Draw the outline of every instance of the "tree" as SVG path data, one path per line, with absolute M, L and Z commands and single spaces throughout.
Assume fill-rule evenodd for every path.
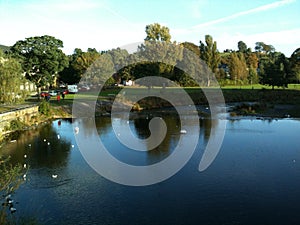
M 290 58 L 290 62 L 292 77 L 292 81 L 295 82 L 300 82 L 300 48 L 297 48 L 292 54 Z
M 97 85 L 110 85 L 114 82 L 112 76 L 115 72 L 114 67 L 111 56 L 109 54 L 105 53 L 106 54 L 99 55 L 95 61 L 88 67 L 84 74 L 84 78 L 86 83 Z
M 217 44 L 215 40 L 214 42 L 212 36 L 208 35 L 205 35 L 205 45 L 201 40 L 200 43 L 200 58 L 206 62 L 208 66 L 212 71 L 214 73 L 216 73 L 219 65 L 220 59 L 220 55 L 217 49 Z M 211 86 L 210 85 L 211 78 L 208 72 L 207 81 L 207 86 Z
M 246 81 L 248 77 L 248 72 L 245 57 L 244 59 L 244 54 L 239 52 L 238 53 L 234 52 L 232 54 L 231 52 L 230 58 L 229 67 L 231 79 L 234 80 L 235 84 L 237 84 L 237 82 L 241 82 L 242 83 Z
M 160 41 L 171 42 L 171 36 L 169 32 L 169 28 L 161 25 L 157 23 L 155 23 L 153 24 L 147 25 L 145 30 L 147 35 L 145 39 L 145 41 Z
M 127 63 L 127 59 L 129 55 L 128 51 L 126 49 L 116 48 L 116 49 L 109 50 L 106 54 L 110 55 L 112 60 L 114 64 L 114 68 L 116 72 L 117 71 L 124 67 Z
M 68 64 L 68 60 L 66 56 L 62 51 L 63 45 L 62 41 L 51 36 L 46 35 L 42 36 L 39 36 L 27 38 L 25 40 L 21 40 L 15 43 L 11 49 L 12 53 L 17 57 L 21 59 L 22 67 L 25 73 L 26 78 L 33 82 L 37 87 L 39 92 L 41 87 L 46 85 L 50 85 L 55 83 L 57 77 L 59 72 L 63 70 Z
M 244 53 L 248 52 L 247 51 L 247 46 L 243 41 L 239 41 L 238 44 L 238 51 Z
M 90 49 L 90 51 L 84 52 L 83 51 L 80 55 L 73 57 L 75 58 L 73 63 L 71 65 L 76 72 L 77 76 L 78 77 L 82 78 L 84 74 L 93 63 L 101 57 L 100 53 L 96 51 Z M 85 76 L 84 76 L 85 78 L 87 77 Z
M 260 73 L 261 77 L 261 82 L 262 84 L 272 86 L 273 90 L 275 86 L 280 87 L 286 87 L 289 82 L 290 70 L 289 63 L 287 59 L 283 53 L 277 52 L 275 52 L 271 54 L 269 58 L 262 61 L 260 67 L 261 69 Z
M 271 45 L 268 45 L 263 42 L 256 42 L 255 45 L 255 49 L 257 52 L 264 53 L 268 54 L 272 52 L 275 52 L 275 48 Z
M 5 58 L 0 56 L 0 102 L 3 103 L 10 104 L 25 100 L 26 95 L 26 91 L 25 90 L 21 90 L 21 84 L 23 84 L 25 80 L 24 76 L 22 74 L 22 69 L 21 65 L 16 59 L 10 58 Z

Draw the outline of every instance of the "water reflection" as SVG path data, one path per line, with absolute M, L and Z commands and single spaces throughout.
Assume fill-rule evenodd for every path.
M 11 156 L 11 162 L 15 164 L 15 163 L 22 162 L 22 164 L 27 164 L 33 169 L 46 167 L 49 168 L 53 168 L 66 166 L 68 162 L 68 158 L 71 147 L 70 141 L 65 139 L 58 139 L 58 134 L 50 122 L 42 127 L 23 132 L 18 135 L 16 143 L 12 143 L 6 146 L 2 154 Z
M 177 114 L 157 112 L 131 115 L 129 123 L 131 130 L 140 138 L 145 138 L 149 135 L 148 122 L 150 118 L 158 115 L 164 118 L 168 128 L 167 134 L 161 145 L 151 151 L 143 152 L 132 151 L 121 145 L 111 127 L 111 119 L 107 117 L 95 118 L 98 133 L 90 132 L 94 125 L 90 119 L 62 120 L 60 124 L 56 121 L 43 127 L 23 133 L 17 139 L 16 143 L 11 143 L 1 150 L 12 155 L 12 160 L 19 163 L 30 162 L 30 168 L 27 180 L 16 193 L 15 200 L 19 201 L 18 210 L 15 215 L 33 215 L 45 224 L 167 224 L 289 224 L 299 224 L 300 173 L 299 137 L 300 128 L 298 120 L 234 120 L 227 124 L 227 131 L 222 148 L 212 165 L 206 170 L 200 173 L 197 169 L 199 162 L 210 136 L 214 134 L 212 128 L 217 131 L 222 120 L 211 120 L 207 118 L 200 118 L 200 141 L 193 157 L 179 173 L 164 182 L 146 187 L 128 187 L 113 183 L 105 179 L 92 170 L 83 159 L 79 150 L 70 146 L 75 144 L 72 124 L 78 126 L 87 146 L 92 144 L 91 140 L 95 136 L 102 139 L 105 145 L 109 146 L 110 153 L 117 158 L 132 165 L 148 165 L 158 162 L 171 154 L 178 141 L 180 135 L 180 128 Z M 117 118 L 120 124 L 125 123 L 121 115 Z M 59 175 L 56 179 L 51 178 L 52 173 Z M 24 153 L 29 156 L 24 159 Z M 60 139 L 56 138 L 59 133 Z

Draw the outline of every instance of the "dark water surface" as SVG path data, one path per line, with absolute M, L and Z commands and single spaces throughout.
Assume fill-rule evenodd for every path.
M 86 133 L 86 145 L 89 146 L 89 134 L 92 124 L 90 119 L 62 120 L 54 122 L 36 130 L 32 130 L 21 134 L 15 143 L 11 143 L 2 150 L 7 154 L 12 155 L 12 162 L 25 163 L 30 166 L 25 182 L 13 196 L 14 200 L 19 202 L 15 216 L 28 216 L 36 218 L 43 224 L 104 224 L 162 224 L 166 225 L 213 224 L 300 224 L 300 121 L 294 119 L 272 120 L 252 120 L 248 119 L 228 121 L 224 141 L 220 151 L 215 160 L 208 169 L 202 172 L 198 171 L 199 163 L 207 142 L 212 126 L 217 126 L 220 121 L 203 118 L 200 122 L 200 132 L 199 143 L 195 152 L 190 161 L 174 176 L 167 180 L 157 184 L 143 187 L 136 187 L 126 186 L 114 183 L 102 177 L 89 167 L 83 158 L 76 144 L 72 123 L 76 123 L 82 132 Z M 165 114 L 164 118 L 168 127 L 166 138 L 160 146 L 150 152 L 138 152 L 134 153 L 119 143 L 111 127 L 111 119 L 107 117 L 97 118 L 97 129 L 101 139 L 115 157 L 125 162 L 136 165 L 146 165 L 155 163 L 169 156 L 176 145 L 180 136 L 179 121 L 177 115 Z M 140 139 L 149 136 L 148 123 L 148 115 L 144 114 L 132 118 L 129 123 L 133 131 Z M 51 175 L 58 175 L 55 179 Z

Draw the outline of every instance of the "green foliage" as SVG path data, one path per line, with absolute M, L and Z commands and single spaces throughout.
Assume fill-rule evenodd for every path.
M 239 41 L 238 44 L 238 51 L 242 53 L 246 53 L 247 51 L 247 46 L 243 41 Z
M 19 120 L 17 118 L 16 120 L 12 120 L 10 123 L 10 125 L 9 130 L 11 131 L 22 130 L 25 126 L 26 125 Z
M 24 101 L 26 95 L 26 91 L 20 89 L 21 85 L 25 82 L 25 79 L 22 74 L 22 71 L 20 63 L 15 59 L 11 58 L 1 58 L 0 56 L 0 102 L 3 103 L 7 104 L 11 104 Z
M 4 158 L 0 156 L 0 193 L 10 193 L 15 191 L 19 186 L 22 182 L 20 178 L 21 172 L 22 174 L 22 169 L 21 165 L 19 165 L 13 166 L 13 165 L 9 163 L 9 156 L 8 158 Z
M 157 23 L 155 23 L 146 26 L 146 32 L 147 36 L 145 39 L 145 41 L 161 41 L 170 42 L 171 40 L 171 36 L 169 32 L 169 28 L 161 25 Z
M 296 49 L 293 53 L 290 58 L 291 74 L 292 75 L 291 79 L 292 83 L 293 81 L 299 83 L 300 83 L 300 48 Z
M 275 48 L 271 45 L 268 45 L 263 42 L 256 42 L 255 45 L 255 50 L 258 52 L 260 52 L 268 54 L 272 52 L 275 52 Z
M 215 40 L 214 42 L 212 36 L 208 35 L 205 35 L 205 45 L 201 40 L 200 43 L 200 56 L 207 64 L 213 73 L 216 73 L 220 62 L 220 55 L 217 49 L 217 44 Z M 210 86 L 210 82 L 212 78 L 210 73 L 208 73 L 207 80 L 207 86 Z
M 263 84 L 271 86 L 272 86 L 273 89 L 275 86 L 280 87 L 287 87 L 288 83 L 289 83 L 290 77 L 289 77 L 291 73 L 289 63 L 286 57 L 282 53 L 278 52 L 274 52 L 269 55 L 270 56 L 262 61 L 261 60 L 260 70 L 260 74 L 261 78 L 260 82 Z
M 239 52 L 240 53 L 233 52 L 230 56 L 230 61 L 229 66 L 231 79 L 235 81 L 235 84 L 242 81 L 243 82 L 247 81 L 248 75 L 248 73 L 246 61 L 244 57 L 244 54 Z
M 44 36 L 30 37 L 19 41 L 14 44 L 11 49 L 13 55 L 17 57 L 21 60 L 23 69 L 25 73 L 27 79 L 33 82 L 38 88 L 47 85 L 52 85 L 56 79 L 59 72 L 63 70 L 68 64 L 68 59 L 62 51 L 63 43 L 62 41 L 51 36 L 45 35 Z
M 50 106 L 49 102 L 48 102 L 44 100 L 40 103 L 38 110 L 40 113 L 46 116 L 49 116 L 50 114 Z

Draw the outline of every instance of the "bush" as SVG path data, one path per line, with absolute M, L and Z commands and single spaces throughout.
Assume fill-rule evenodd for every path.
M 10 123 L 10 125 L 9 130 L 13 131 L 17 130 L 21 130 L 23 129 L 25 125 L 19 120 L 12 120 Z
M 50 114 L 50 106 L 49 102 L 48 102 L 44 100 L 40 103 L 39 107 L 38 111 L 40 112 L 38 113 L 44 114 L 42 115 L 49 116 Z

